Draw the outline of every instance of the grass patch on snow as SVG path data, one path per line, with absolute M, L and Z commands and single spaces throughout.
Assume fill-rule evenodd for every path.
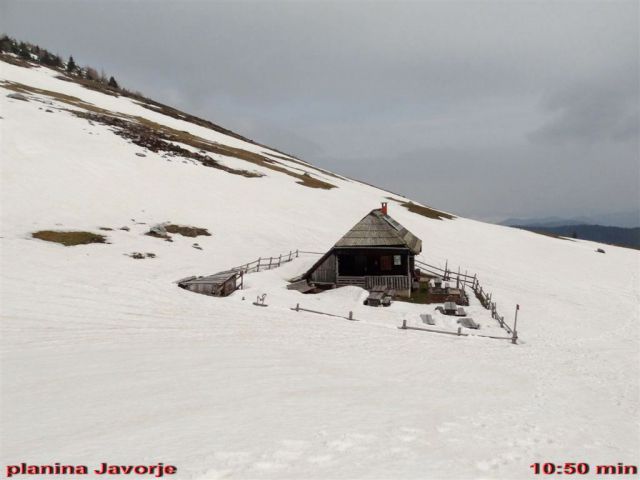
M 169 224 L 164 226 L 165 230 L 169 233 L 182 235 L 188 237 L 207 236 L 211 236 L 211 235 L 206 228 L 202 228 L 189 226 L 182 226 L 173 224 Z
M 240 148 L 209 141 L 185 131 L 180 131 L 167 126 L 159 124 L 143 117 L 134 117 L 140 126 L 145 127 L 157 137 L 168 142 L 178 142 L 183 143 L 204 151 L 232 158 L 236 158 L 288 175 L 297 179 L 297 183 L 307 187 L 314 188 L 327 189 L 338 188 L 334 185 L 323 181 L 314 177 L 307 172 L 303 173 L 294 172 L 286 168 L 278 161 L 257 153 L 246 150 Z M 263 176 L 255 173 L 250 176 Z M 99 121 L 99 118 L 91 118 Z M 148 145 L 142 145 L 151 149 Z
M 102 235 L 83 231 L 57 231 L 44 230 L 32 233 L 32 237 L 38 239 L 51 242 L 59 243 L 65 246 L 71 246 L 98 243 L 106 243 L 106 237 Z
M 410 201 L 406 202 L 390 197 L 385 197 L 388 199 L 400 203 L 403 207 L 407 208 L 410 212 L 415 213 L 428 218 L 440 220 L 445 219 L 452 219 L 456 216 L 424 206 L 416 204 Z
M 393 301 L 398 301 L 402 302 L 418 304 L 424 304 L 437 303 L 431 301 L 430 298 L 427 287 L 421 283 L 419 290 L 411 290 L 411 298 L 399 297 L 395 297 Z

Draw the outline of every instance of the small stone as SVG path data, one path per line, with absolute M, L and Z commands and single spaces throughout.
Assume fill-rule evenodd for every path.
M 29 101 L 27 97 L 22 94 L 18 93 L 11 93 L 6 95 L 8 96 L 6 97 L 10 98 L 25 101 Z
M 146 155 L 142 153 L 138 152 L 136 152 L 136 155 L 140 157 L 146 157 Z

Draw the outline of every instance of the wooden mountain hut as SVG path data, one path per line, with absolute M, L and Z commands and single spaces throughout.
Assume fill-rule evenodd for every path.
M 328 288 L 347 285 L 355 285 L 370 290 L 377 286 L 385 286 L 396 291 L 397 296 L 410 297 L 414 270 L 414 257 L 421 252 L 423 242 L 387 214 L 387 202 L 382 202 L 382 208 L 371 211 L 350 230 L 302 276 L 310 283 L 321 288 Z

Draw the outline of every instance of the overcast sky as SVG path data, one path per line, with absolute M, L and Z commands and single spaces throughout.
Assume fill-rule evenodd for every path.
M 78 63 L 102 68 L 129 88 L 201 116 L 311 162 L 465 216 L 496 221 L 509 216 L 577 216 L 631 210 L 640 206 L 639 113 L 639 2 L 341 2 L 67 1 L 1 0 L 0 29 L 16 38 L 37 43 L 64 56 L 72 53 Z

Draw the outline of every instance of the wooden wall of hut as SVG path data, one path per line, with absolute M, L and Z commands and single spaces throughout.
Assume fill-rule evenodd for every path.
M 336 256 L 332 253 L 326 257 L 324 261 L 312 272 L 311 277 L 311 282 L 324 283 L 336 283 Z

